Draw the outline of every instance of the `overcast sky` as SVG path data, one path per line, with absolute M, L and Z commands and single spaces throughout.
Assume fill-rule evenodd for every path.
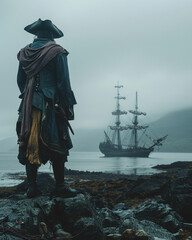
M 68 58 L 71 82 L 78 104 L 75 108 L 76 117 L 72 124 L 74 128 L 104 128 L 112 119 L 111 114 L 115 106 L 115 86 L 118 81 L 125 87 L 121 91 L 123 96 L 127 98 L 122 104 L 122 110 L 128 110 L 133 108 L 135 103 L 135 91 L 139 92 L 139 109 L 147 112 L 150 120 L 154 120 L 169 112 L 185 108 L 191 107 L 192 97 L 192 0 L 186 0 L 77 0 L 57 0 L 53 1 L 39 0 L 28 1 L 0 0 L 1 53 L 0 57 L 1 79 L 0 110 L 0 139 L 15 135 L 15 124 L 17 117 L 17 110 L 19 103 L 18 97 L 19 93 L 16 81 L 18 62 L 16 56 L 18 51 L 23 47 L 33 41 L 33 36 L 23 30 L 26 25 L 30 24 L 40 18 L 44 20 L 49 19 L 64 32 L 64 37 L 56 41 L 70 52 Z

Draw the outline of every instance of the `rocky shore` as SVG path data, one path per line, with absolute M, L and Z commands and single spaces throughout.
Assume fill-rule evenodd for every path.
M 24 194 L 27 188 L 27 181 L 25 180 L 20 184 L 14 187 L 0 188 L 0 240 L 19 240 L 23 239 L 30 240 L 44 239 L 61 240 L 73 239 L 84 240 L 122 240 L 131 239 L 150 240 L 192 239 L 192 162 L 178 162 L 173 164 L 167 165 L 156 166 L 156 168 L 166 170 L 163 173 L 150 176 L 138 176 L 101 173 L 95 173 L 66 170 L 66 174 L 67 180 L 70 186 L 78 190 L 79 194 L 72 198 L 55 197 L 50 194 L 54 187 L 54 181 L 51 175 L 44 173 L 39 174 L 38 179 L 38 185 L 43 194 L 37 198 L 31 199 L 27 199 Z

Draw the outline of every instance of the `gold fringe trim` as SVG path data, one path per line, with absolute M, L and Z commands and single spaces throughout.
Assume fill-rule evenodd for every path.
M 33 108 L 32 111 L 32 124 L 31 131 L 28 142 L 26 154 L 26 157 L 31 164 L 34 164 L 41 165 L 41 161 L 39 155 L 39 139 L 40 127 L 41 115 L 41 111 L 35 108 Z

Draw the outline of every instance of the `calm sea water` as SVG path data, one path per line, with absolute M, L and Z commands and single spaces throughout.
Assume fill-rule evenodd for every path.
M 150 175 L 161 171 L 151 168 L 154 166 L 160 164 L 169 164 L 178 161 L 192 161 L 192 153 L 163 153 L 157 152 L 151 153 L 150 158 L 131 158 L 125 157 L 117 158 L 105 157 L 99 152 L 71 152 L 69 157 L 69 161 L 65 164 L 68 169 L 88 171 L 98 171 L 107 172 L 128 174 L 145 175 Z M 14 177 L 16 172 L 20 176 L 25 176 L 25 167 L 18 163 L 17 156 L 16 152 L 6 152 L 4 153 L 0 153 L 0 186 L 9 186 L 14 185 L 19 183 L 18 177 Z M 45 165 L 40 167 L 39 171 L 46 172 L 53 172 L 50 168 L 50 164 L 48 163 Z

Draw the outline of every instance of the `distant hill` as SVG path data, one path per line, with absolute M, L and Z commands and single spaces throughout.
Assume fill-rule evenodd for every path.
M 162 147 L 159 151 L 168 152 L 192 152 L 192 109 L 183 110 L 170 113 L 153 123 L 149 124 L 152 131 L 158 137 L 168 134 L 168 136 Z M 99 143 L 104 140 L 104 136 L 103 129 L 75 129 L 75 135 L 71 137 L 74 145 L 73 151 L 99 151 Z M 0 141 L 0 152 L 7 151 L 15 151 L 18 147 L 16 143 L 16 138 L 8 138 Z
M 152 130 L 151 132 L 155 134 L 155 137 L 161 137 L 167 134 L 169 134 L 163 145 L 159 150 L 163 152 L 192 152 L 192 108 L 183 110 L 172 112 L 166 115 L 160 119 L 150 124 L 149 125 Z M 75 136 L 73 137 L 74 151 L 98 151 L 99 142 L 103 141 L 104 137 L 103 129 L 77 129 L 75 132 Z
M 72 136 L 72 141 L 74 146 L 73 150 L 76 151 L 99 151 L 99 144 L 104 138 L 104 129 L 77 129 L 75 130 L 75 134 L 76 135 Z
M 17 143 L 17 138 L 15 137 L 11 137 L 9 138 L 5 138 L 7 139 L 0 140 L 0 152 L 15 151 L 16 151 L 18 146 Z
M 162 118 L 155 122 L 150 125 L 155 132 L 160 133 L 168 134 L 168 136 L 162 148 L 161 147 L 161 151 L 172 152 L 192 152 L 192 109 L 185 109 L 187 110 L 183 110 L 174 112 L 168 114 Z

